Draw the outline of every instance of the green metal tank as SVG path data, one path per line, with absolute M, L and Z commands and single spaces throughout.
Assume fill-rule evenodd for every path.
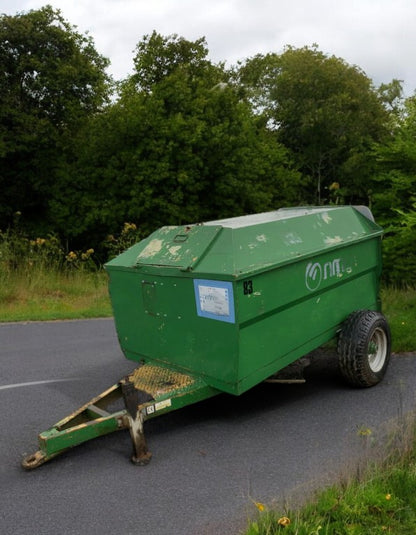
M 334 337 L 351 313 L 358 310 L 376 311 L 380 309 L 379 292 L 382 229 L 375 223 L 368 208 L 347 206 L 281 209 L 271 212 L 184 226 L 164 226 L 105 265 L 109 275 L 109 287 L 118 338 L 126 359 L 153 364 L 200 377 L 208 386 L 236 395 L 240 394 Z

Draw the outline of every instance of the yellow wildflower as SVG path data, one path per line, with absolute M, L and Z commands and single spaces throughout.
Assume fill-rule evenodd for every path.
M 278 525 L 285 527 L 289 525 L 290 525 L 291 522 L 289 518 L 284 516 L 280 518 L 279 518 L 277 522 Z
M 265 505 L 259 502 L 254 502 L 255 505 L 260 512 L 264 511 L 265 509 Z
M 70 251 L 66 257 L 67 260 L 71 262 L 77 259 L 77 255 L 74 251 Z
M 126 234 L 131 231 L 133 231 L 137 229 L 137 227 L 134 223 L 130 223 L 126 222 L 125 224 L 124 222 L 124 228 L 123 226 L 122 234 Z
M 372 435 L 372 430 L 369 428 L 361 427 L 358 431 L 358 435 L 361 436 L 368 436 Z

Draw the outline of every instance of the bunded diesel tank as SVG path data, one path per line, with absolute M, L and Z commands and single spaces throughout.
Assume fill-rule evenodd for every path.
M 128 359 L 160 366 L 201 377 L 209 385 L 221 391 L 240 394 L 334 337 L 353 311 L 378 311 L 380 307 L 379 292 L 382 229 L 375 223 L 369 210 L 364 207 L 332 206 L 283 209 L 271 212 L 188 225 L 163 227 L 106 264 L 109 275 L 109 286 L 117 333 L 122 350 Z M 373 330 L 379 336 L 377 325 Z

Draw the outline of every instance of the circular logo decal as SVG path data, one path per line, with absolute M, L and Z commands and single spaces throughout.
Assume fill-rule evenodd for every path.
M 318 289 L 321 283 L 322 279 L 322 268 L 319 262 L 314 263 L 309 263 L 306 268 L 305 277 L 305 283 L 307 288 L 311 291 Z

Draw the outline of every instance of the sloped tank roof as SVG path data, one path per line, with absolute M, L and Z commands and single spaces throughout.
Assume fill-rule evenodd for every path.
M 137 269 L 156 268 L 175 268 L 180 271 L 221 278 L 237 278 L 296 261 L 323 251 L 345 246 L 352 242 L 364 240 L 382 234 L 382 229 L 374 221 L 370 211 L 367 207 L 338 206 L 328 207 L 307 207 L 280 209 L 275 211 L 176 227 L 162 227 L 147 238 L 107 264 L 108 267 L 133 267 Z

